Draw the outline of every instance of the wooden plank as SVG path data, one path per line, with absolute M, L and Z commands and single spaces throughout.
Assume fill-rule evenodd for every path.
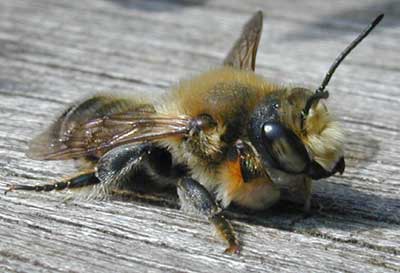
M 65 194 L 41 194 L 15 193 L 0 197 L 0 270 L 14 272 L 108 272 L 112 270 L 119 272 L 203 272 L 218 271 L 261 272 L 265 271 L 360 272 L 389 272 L 400 271 L 399 133 L 400 119 L 398 112 L 400 97 L 397 90 L 400 83 L 397 45 L 400 39 L 399 11 L 393 7 L 396 1 L 386 1 L 378 4 L 374 1 L 338 1 L 331 4 L 311 0 L 298 3 L 287 1 L 261 3 L 257 1 L 157 1 L 29 1 L 17 0 L 0 2 L 0 191 L 9 183 L 23 183 L 32 184 L 55 179 L 75 171 L 72 163 L 40 162 L 27 159 L 24 154 L 29 139 L 41 130 L 71 102 L 97 92 L 110 90 L 121 92 L 162 93 L 180 79 L 218 65 L 240 31 L 241 26 L 254 11 L 260 9 L 266 12 L 263 38 L 260 45 L 257 72 L 272 80 L 288 84 L 299 84 L 312 87 L 317 85 L 334 58 L 377 13 L 386 12 L 384 21 L 338 70 L 329 88 L 331 94 L 330 103 L 347 132 L 347 167 L 345 175 L 327 179 L 315 184 L 315 199 L 322 207 L 321 211 L 315 209 L 312 217 L 304 218 L 298 205 L 286 202 L 265 212 L 253 213 L 234 210 L 229 213 L 244 245 L 241 257 L 222 255 L 223 245 L 213 236 L 207 221 L 179 213 L 174 200 L 172 208 L 144 202 L 65 200 Z

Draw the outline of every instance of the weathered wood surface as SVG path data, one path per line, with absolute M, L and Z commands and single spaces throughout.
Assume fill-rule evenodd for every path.
M 28 160 L 24 154 L 29 139 L 43 128 L 69 103 L 99 91 L 162 92 L 180 79 L 219 64 L 239 33 L 242 25 L 255 10 L 262 9 L 266 15 L 256 71 L 272 80 L 290 84 L 317 85 L 333 59 L 374 16 L 381 12 L 387 13 L 384 21 L 338 70 L 329 88 L 331 92 L 330 104 L 347 131 L 347 170 L 343 176 L 330 178 L 316 183 L 314 196 L 321 206 L 321 211 L 315 208 L 312 217 L 303 218 L 300 205 L 284 203 L 265 212 L 249 215 L 235 210 L 230 215 L 244 245 L 241 256 L 222 255 L 223 245 L 213 236 L 207 221 L 180 213 L 174 206 L 168 207 L 141 201 L 65 201 L 65 194 L 12 193 L 0 196 L 0 271 L 9 272 L 245 272 L 400 272 L 400 110 L 400 53 L 400 5 L 397 0 L 375 1 L 228 1 L 168 1 L 100 0 L 96 1 L 4 0 L 0 2 L 0 191 L 9 183 L 33 184 L 54 179 L 73 172 L 72 163 L 44 162 Z

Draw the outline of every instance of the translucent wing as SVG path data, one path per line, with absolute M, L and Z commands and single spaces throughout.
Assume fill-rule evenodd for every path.
M 251 18 L 244 26 L 241 35 L 232 48 L 226 57 L 223 63 L 226 66 L 231 66 L 239 69 L 250 70 L 255 70 L 256 55 L 261 35 L 263 22 L 263 15 L 261 11 L 257 11 Z
M 35 138 L 31 143 L 27 155 L 33 159 L 46 160 L 59 160 L 72 159 L 84 157 L 99 157 L 109 150 L 119 145 L 138 142 L 152 141 L 169 137 L 183 135 L 187 133 L 189 127 L 190 119 L 186 117 L 173 117 L 156 113 L 150 104 L 144 104 L 128 102 L 121 99 L 114 99 L 110 102 L 105 102 L 110 98 L 100 96 L 92 98 L 82 103 L 77 107 L 68 109 L 49 129 Z

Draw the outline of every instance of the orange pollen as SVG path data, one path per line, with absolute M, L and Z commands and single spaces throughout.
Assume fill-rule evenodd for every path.
M 226 166 L 230 177 L 230 181 L 229 185 L 230 191 L 234 191 L 241 187 L 242 186 L 244 182 L 243 180 L 240 162 L 240 157 L 238 157 L 237 160 L 227 162 Z

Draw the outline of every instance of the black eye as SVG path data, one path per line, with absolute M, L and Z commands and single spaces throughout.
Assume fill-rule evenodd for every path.
M 264 157 L 274 167 L 286 172 L 295 174 L 304 173 L 309 165 L 310 161 L 307 151 L 299 138 L 290 130 L 279 123 L 274 121 L 263 123 L 261 135 L 262 137 L 262 144 L 265 150 Z

